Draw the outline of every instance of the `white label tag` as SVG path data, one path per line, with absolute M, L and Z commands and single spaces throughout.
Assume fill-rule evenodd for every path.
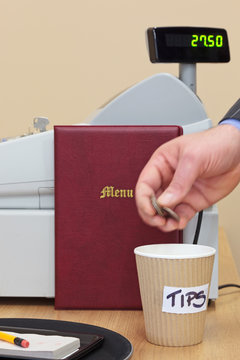
M 195 287 L 172 287 L 164 286 L 162 312 L 182 314 L 191 313 L 195 313 L 200 312 L 206 310 L 207 306 L 208 289 L 209 283 L 204 285 Z

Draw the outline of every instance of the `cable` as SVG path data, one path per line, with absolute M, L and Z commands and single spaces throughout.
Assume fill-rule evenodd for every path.
M 197 225 L 196 228 L 194 237 L 193 244 L 198 244 L 199 236 L 201 228 L 202 221 L 203 215 L 203 211 L 200 211 L 198 215 Z M 233 287 L 240 288 L 240 285 L 236 284 L 222 284 L 224 285 L 219 285 L 218 288 L 220 290 L 224 288 L 231 287 Z
M 197 225 L 196 228 L 194 237 L 193 244 L 198 244 L 198 241 L 201 228 L 203 213 L 203 211 L 200 211 L 198 215 Z M 224 288 L 231 287 L 233 287 L 240 288 L 240 285 L 236 284 L 222 284 L 224 285 L 219 285 L 218 288 L 220 290 Z
M 200 211 L 198 215 L 198 217 L 196 229 L 194 237 L 193 244 L 197 244 L 198 243 L 199 235 L 201 227 L 203 214 L 203 211 Z
M 224 288 L 231 287 L 235 287 L 240 288 L 240 285 L 236 284 L 225 284 L 218 286 L 218 288 L 219 290 Z

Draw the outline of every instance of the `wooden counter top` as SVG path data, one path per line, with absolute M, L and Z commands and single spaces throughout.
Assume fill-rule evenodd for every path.
M 207 311 L 206 323 L 203 342 L 197 345 L 186 347 L 176 347 L 178 348 L 157 346 L 148 343 L 145 338 L 144 323 L 142 311 L 133 311 L 69 310 L 54 310 L 54 302 L 52 299 L 11 298 L 0 298 L 0 318 L 36 318 L 62 320 L 71 321 L 90 324 L 106 328 L 118 332 L 130 340 L 134 349 L 132 360 L 182 360 L 196 360 L 200 359 L 205 360 L 231 360 L 240 358 L 240 289 L 233 288 L 220 289 L 219 297 L 216 301 L 211 303 Z M 240 284 L 240 280 L 225 233 L 221 228 L 219 234 L 219 284 L 232 283 Z

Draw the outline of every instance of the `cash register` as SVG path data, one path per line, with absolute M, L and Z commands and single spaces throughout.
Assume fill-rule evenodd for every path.
M 38 120 L 37 125 L 41 127 L 39 133 L 7 140 L 0 143 L 0 161 L 1 165 L 0 180 L 0 227 L 1 231 L 0 250 L 0 296 L 9 297 L 54 297 L 54 139 L 54 130 L 43 131 Z M 179 78 L 167 73 L 158 73 L 132 86 L 99 109 L 84 122 L 90 126 L 101 125 L 178 125 L 182 127 L 184 134 L 202 131 L 211 127 L 212 123 L 208 117 L 201 101 L 196 94 L 196 63 L 218 63 L 230 61 L 227 32 L 223 29 L 215 28 L 187 27 L 157 27 L 148 29 L 146 33 L 150 59 L 154 63 L 179 63 Z M 218 213 L 215 205 L 203 211 L 201 222 L 201 227 L 198 237 L 198 243 L 212 246 L 218 249 Z M 192 243 L 200 217 L 196 215 L 189 223 L 183 233 L 183 242 Z M 215 300 L 218 296 L 218 256 L 216 256 L 214 266 L 209 298 Z

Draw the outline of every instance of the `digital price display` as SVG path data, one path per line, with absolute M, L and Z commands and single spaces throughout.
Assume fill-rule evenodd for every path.
M 230 61 L 230 56 L 227 33 L 225 29 L 196 27 L 161 27 L 157 28 L 149 28 L 147 31 L 148 42 L 151 62 L 175 62 L 179 63 L 216 62 L 226 62 Z

